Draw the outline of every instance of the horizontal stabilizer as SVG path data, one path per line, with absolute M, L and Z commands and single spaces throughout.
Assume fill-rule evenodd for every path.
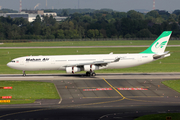
M 155 59 L 158 59 L 164 57 L 168 56 L 167 55 L 170 56 L 170 54 L 169 51 L 167 51 L 161 54 L 157 54 L 153 55 L 154 60 Z M 169 55 L 168 55 L 168 54 L 169 54 Z

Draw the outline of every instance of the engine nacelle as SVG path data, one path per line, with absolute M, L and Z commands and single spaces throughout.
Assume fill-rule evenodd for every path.
M 81 68 L 77 67 L 66 67 L 66 72 L 69 73 L 73 73 L 74 74 L 76 72 L 80 72 L 81 70 Z
M 90 71 L 99 70 L 99 66 L 95 65 L 84 65 L 84 71 Z

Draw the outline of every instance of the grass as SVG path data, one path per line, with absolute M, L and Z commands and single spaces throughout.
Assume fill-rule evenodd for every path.
M 3 104 L 18 104 L 33 103 L 35 100 L 40 99 L 60 99 L 60 98 L 55 87 L 53 83 L 38 82 L 24 81 L 0 81 L 0 87 L 7 86 L 11 86 L 14 88 L 12 89 L 0 89 L 0 96 L 12 96 L 11 102 L 9 103 L 0 103 L 0 105 Z
M 40 47 L 45 46 L 112 46 L 129 45 L 150 45 L 155 41 L 153 40 L 115 40 L 111 41 L 67 41 L 51 42 L 37 42 L 21 43 L 5 43 L 1 45 L 0 46 L 1 47 L 33 47 L 42 46 Z M 170 40 L 168 44 L 171 45 L 180 45 L 180 40 Z
M 90 54 L 107 54 L 111 52 L 114 52 L 114 54 L 121 53 L 138 53 L 146 49 L 147 48 L 140 47 L 138 48 L 61 48 L 41 49 L 1 49 L 0 52 L 0 74 L 22 74 L 22 71 L 12 69 L 8 67 L 7 66 L 6 64 L 14 58 L 30 55 L 63 55 Z M 127 73 L 142 72 L 146 73 L 147 72 L 180 72 L 180 51 L 179 47 L 170 47 L 166 48 L 167 51 L 171 51 L 171 56 L 163 59 L 159 60 L 146 64 L 143 65 L 130 68 L 120 69 L 108 69 L 98 70 L 95 72 L 100 73 Z M 29 74 L 48 73 L 65 73 L 65 71 L 28 71 L 25 73 Z M 78 53 L 77 51 L 78 49 Z
M 166 120 L 166 117 L 171 116 L 171 120 L 179 120 L 180 118 L 180 113 L 165 113 L 161 114 L 157 114 L 147 115 L 134 119 L 137 120 Z
M 180 93 L 180 80 L 169 80 L 167 81 L 163 81 L 162 83 L 167 86 L 175 90 Z

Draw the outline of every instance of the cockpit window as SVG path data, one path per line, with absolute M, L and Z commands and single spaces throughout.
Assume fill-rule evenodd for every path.
M 14 60 L 10 61 L 15 63 L 15 61 Z

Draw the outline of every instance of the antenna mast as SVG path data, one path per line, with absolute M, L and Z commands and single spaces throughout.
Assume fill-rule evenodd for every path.
M 46 1 L 46 10 L 47 8 L 47 0 Z
M 153 10 L 155 10 L 155 0 L 153 0 Z
M 20 5 L 19 12 L 21 12 L 22 8 L 22 0 L 20 0 Z

